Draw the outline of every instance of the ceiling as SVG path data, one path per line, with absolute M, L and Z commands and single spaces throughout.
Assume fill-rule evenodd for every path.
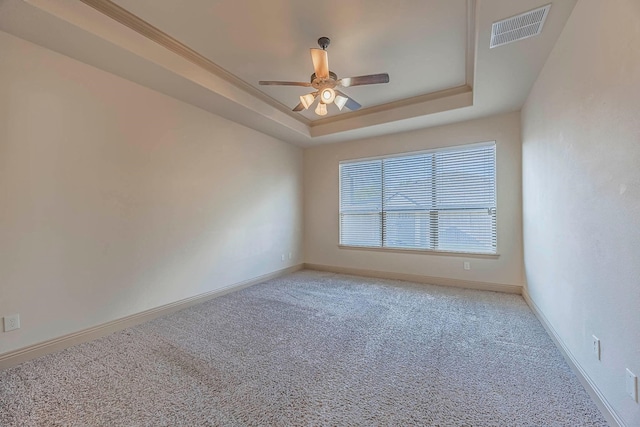
M 328 49 L 330 69 L 342 77 L 388 72 L 393 77 L 389 84 L 372 87 L 355 87 L 343 90 L 367 108 L 465 84 L 465 60 L 467 24 L 467 0 L 443 0 L 432 2 L 409 0 L 381 2 L 373 8 L 359 1 L 325 0 L 321 2 L 278 0 L 250 2 L 255 6 L 247 9 L 246 2 L 234 0 L 190 0 L 188 9 L 175 0 L 114 0 L 117 4 L 203 55 L 234 75 L 262 91 L 288 108 L 293 108 L 299 101 L 299 96 L 313 90 L 299 87 L 260 87 L 258 80 L 308 81 L 313 70 L 308 48 L 317 47 L 316 40 L 321 36 L 329 36 L 332 42 Z M 302 114 L 310 120 L 321 119 L 311 109 Z M 328 116 L 339 114 L 338 108 L 330 107 Z
M 388 134 L 519 110 L 577 0 L 554 0 L 541 35 L 489 50 L 491 23 L 550 3 L 546 0 L 397 0 L 393 2 L 364 0 L 325 0 L 318 2 L 295 0 L 113 0 L 0 0 L 0 29 L 197 106 L 280 139 L 303 146 Z M 390 83 L 353 87 L 342 90 L 364 106 L 353 112 L 330 105 L 328 116 L 317 116 L 312 109 L 298 113 L 290 111 L 311 88 L 288 86 L 259 86 L 258 80 L 308 81 L 313 69 L 308 48 L 316 48 L 319 36 L 332 38 L 328 51 L 330 69 L 342 77 L 388 72 Z

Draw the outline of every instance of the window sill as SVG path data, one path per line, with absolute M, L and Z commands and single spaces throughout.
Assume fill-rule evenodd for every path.
M 338 249 L 357 250 L 399 253 L 407 253 L 425 255 L 450 256 L 470 258 L 498 259 L 501 254 L 494 254 L 472 253 L 464 252 L 440 251 L 416 249 L 389 248 L 352 246 L 338 245 Z

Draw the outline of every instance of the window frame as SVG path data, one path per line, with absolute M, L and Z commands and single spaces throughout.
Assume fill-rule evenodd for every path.
M 339 161 L 338 181 L 338 247 L 341 249 L 386 252 L 428 254 L 451 256 L 460 256 L 482 258 L 498 258 L 500 255 L 499 251 L 498 220 L 498 155 L 497 144 L 494 140 L 467 144 L 461 144 L 424 150 L 403 152 L 386 155 L 347 159 Z M 446 250 L 426 248 L 384 246 L 385 214 L 384 206 L 379 210 L 381 234 L 380 246 L 364 246 L 345 244 L 340 243 L 342 232 L 342 196 L 342 165 L 372 161 L 423 155 L 460 151 L 489 146 L 493 146 L 495 151 L 494 160 L 494 168 L 495 174 L 494 178 L 495 222 L 495 252 L 478 252 L 459 250 Z M 381 196 L 384 197 L 385 189 L 383 176 L 381 186 Z

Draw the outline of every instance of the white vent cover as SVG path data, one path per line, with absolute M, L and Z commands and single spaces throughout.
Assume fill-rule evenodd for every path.
M 490 48 L 492 48 L 535 36 L 541 33 L 545 21 L 552 4 L 517 15 L 497 22 L 493 23 L 491 37 Z

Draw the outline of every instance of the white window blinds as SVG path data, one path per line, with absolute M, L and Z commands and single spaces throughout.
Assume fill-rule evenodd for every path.
M 495 143 L 369 160 L 342 162 L 340 166 L 340 244 L 347 246 L 398 248 L 475 253 L 496 253 L 496 188 Z

